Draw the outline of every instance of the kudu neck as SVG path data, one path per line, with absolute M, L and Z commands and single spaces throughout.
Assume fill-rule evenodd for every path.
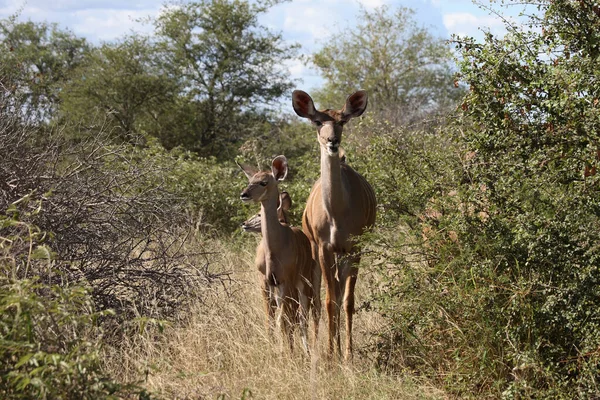
M 341 173 L 341 162 L 338 154 L 330 155 L 325 148 L 321 148 L 321 189 L 325 208 L 330 215 L 335 214 L 336 210 L 342 210 L 344 202 Z
M 261 231 L 264 241 L 266 242 L 269 249 L 273 249 L 277 247 L 282 238 L 281 231 L 282 233 L 282 226 L 279 221 L 277 210 L 278 206 L 278 191 L 277 189 L 271 194 L 261 201 Z

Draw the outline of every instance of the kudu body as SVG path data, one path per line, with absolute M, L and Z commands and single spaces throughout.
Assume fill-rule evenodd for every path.
M 295 111 L 299 116 L 310 119 L 317 128 L 321 157 L 321 177 L 315 183 L 308 198 L 302 221 L 303 231 L 311 242 L 313 256 L 320 266 L 326 290 L 326 307 L 329 331 L 329 354 L 341 353 L 340 334 L 340 308 L 343 304 L 346 320 L 346 344 L 345 355 L 346 359 L 351 358 L 353 350 L 352 337 L 352 327 L 354 308 L 354 293 L 358 270 L 355 266 L 360 260 L 359 250 L 354 239 L 374 224 L 376 213 L 376 201 L 373 189 L 363 177 L 340 159 L 339 148 L 342 137 L 343 125 L 354 117 L 360 116 L 367 107 L 367 94 L 362 90 L 348 97 L 343 110 L 316 110 L 312 99 L 306 92 L 296 90 L 293 94 L 292 102 Z
M 255 264 L 264 277 L 263 282 L 263 293 L 267 316 L 267 324 L 269 330 L 277 307 L 281 309 L 279 320 L 284 337 L 288 342 L 293 351 L 293 332 L 296 326 L 300 327 L 304 347 L 308 352 L 307 329 L 311 307 L 314 321 L 314 343 L 316 343 L 320 313 L 320 289 L 321 273 L 312 257 L 310 241 L 300 229 L 280 223 L 277 213 L 279 193 L 277 182 L 284 179 L 287 174 L 287 159 L 283 156 L 278 156 L 272 161 L 272 171 L 257 172 L 246 166 L 241 166 L 249 181 L 249 185 L 242 192 L 241 199 L 245 201 L 261 202 L 261 228 L 262 238 L 256 253 Z

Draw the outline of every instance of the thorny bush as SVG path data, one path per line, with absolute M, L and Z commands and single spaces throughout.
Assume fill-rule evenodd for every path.
M 12 204 L 18 213 L 28 218 L 27 222 L 35 225 L 48 234 L 44 241 L 55 251 L 57 263 L 54 268 L 18 272 L 22 278 L 37 276 L 47 284 L 81 284 L 89 288 L 98 309 L 115 309 L 122 317 L 134 315 L 159 318 L 171 316 L 188 302 L 202 293 L 201 289 L 219 276 L 209 273 L 209 259 L 200 251 L 197 243 L 193 246 L 193 230 L 189 229 L 180 197 L 164 189 L 168 167 L 155 165 L 151 158 L 134 156 L 129 146 L 110 146 L 103 135 L 77 143 L 67 142 L 59 129 L 38 128 L 22 125 L 16 117 L 0 119 L 0 209 L 6 209 Z M 32 207 L 40 207 L 41 212 L 31 213 Z M 24 198 L 37 201 L 18 201 Z

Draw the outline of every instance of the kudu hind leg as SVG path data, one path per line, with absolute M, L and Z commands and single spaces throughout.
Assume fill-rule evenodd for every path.
M 295 313 L 297 309 L 295 307 L 285 284 L 279 284 L 275 290 L 277 294 L 276 298 L 278 307 L 280 311 L 277 320 L 282 336 L 283 348 L 286 343 L 292 354 L 294 349 L 293 337 L 294 323 L 296 318 Z
M 298 291 L 300 304 L 299 304 L 297 316 L 302 343 L 304 350 L 307 355 L 310 354 L 308 344 L 308 324 L 310 316 L 310 312 L 311 302 L 310 298 L 305 291 L 301 287 Z

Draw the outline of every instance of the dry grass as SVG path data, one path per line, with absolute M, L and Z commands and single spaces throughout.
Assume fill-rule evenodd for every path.
M 124 345 L 121 350 L 108 355 L 108 367 L 123 379 L 131 381 L 147 374 L 145 386 L 161 397 L 171 399 L 235 399 L 244 398 L 271 399 L 415 399 L 444 398 L 442 393 L 408 376 L 393 376 L 378 372 L 372 362 L 358 351 L 351 365 L 327 361 L 325 347 L 327 334 L 323 316 L 321 322 L 317 351 L 306 357 L 298 344 L 294 355 L 284 348 L 280 337 L 269 339 L 266 333 L 262 301 L 258 288 L 258 274 L 252 265 L 254 256 L 252 243 L 243 250 L 229 251 L 222 242 L 214 241 L 211 245 L 220 258 L 214 267 L 231 271 L 234 282 L 226 291 L 223 287 L 215 291 L 211 304 L 197 305 L 186 319 L 167 328 L 159 340 L 138 339 Z M 355 347 L 359 349 L 366 341 L 369 332 L 374 332 L 380 323 L 373 313 L 361 311 L 355 317 Z M 356 290 L 359 303 L 361 286 Z

